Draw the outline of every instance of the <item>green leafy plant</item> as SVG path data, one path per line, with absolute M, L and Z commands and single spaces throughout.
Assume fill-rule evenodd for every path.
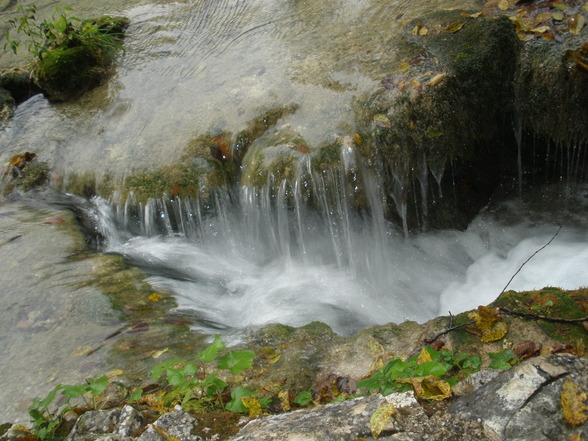
M 173 358 L 155 366 L 151 370 L 151 379 L 155 380 L 164 377 L 169 385 L 163 399 L 164 407 L 171 407 L 176 404 L 180 404 L 185 410 L 208 408 L 223 408 L 222 394 L 228 384 L 214 374 L 206 374 L 206 363 L 210 363 L 217 359 L 217 368 L 226 369 L 234 374 L 238 374 L 244 370 L 251 367 L 254 355 L 253 351 L 243 350 L 233 350 L 218 359 L 219 352 L 225 347 L 220 336 L 216 335 L 214 341 L 204 350 L 197 355 L 195 360 L 188 361 L 177 358 Z M 240 402 L 240 397 L 252 396 L 253 392 L 239 385 L 231 394 L 232 399 L 227 406 L 228 411 L 244 412 L 248 409 Z
M 78 404 L 72 404 L 72 400 L 80 398 L 85 406 L 93 409 L 97 409 L 97 397 L 105 391 L 109 383 L 109 379 L 106 375 L 96 378 L 88 378 L 85 385 L 58 385 L 48 393 L 46 397 L 42 399 L 37 397 L 27 411 L 32 418 L 33 432 L 40 440 L 48 440 L 59 439 L 60 437 L 56 435 L 56 431 L 63 422 L 63 415 L 80 405 Z M 59 402 L 56 398 L 60 398 Z
M 386 365 L 371 376 L 359 381 L 356 386 L 360 389 L 370 391 L 379 391 L 384 395 L 396 392 L 405 392 L 422 384 L 422 379 L 436 379 L 444 381 L 449 385 L 454 385 L 460 376 L 468 375 L 478 370 L 481 365 L 481 358 L 477 356 L 470 356 L 465 353 L 457 353 L 445 350 L 439 351 L 429 347 L 424 347 L 420 354 L 411 357 L 406 360 L 396 357 L 392 358 Z M 424 392 L 422 396 L 426 398 L 436 396 Z
M 487 353 L 491 360 L 490 366 L 492 369 L 496 369 L 503 370 L 508 369 L 520 361 L 516 356 L 514 352 L 510 349 L 505 349 L 501 351 L 496 353 Z
M 311 403 L 312 403 L 313 399 L 312 393 L 309 391 L 302 391 L 297 394 L 297 395 L 293 400 L 293 402 L 301 406 L 306 406 Z
M 74 9 L 70 7 L 56 7 L 51 18 L 40 21 L 36 19 L 37 11 L 36 5 L 19 5 L 18 10 L 20 14 L 18 18 L 9 20 L 9 24 L 12 29 L 27 36 L 27 50 L 36 58 L 41 59 L 49 50 L 61 47 L 72 47 L 84 45 L 101 52 L 104 59 L 110 59 L 114 53 L 123 48 L 119 43 L 120 32 L 112 32 L 107 23 L 99 23 L 92 21 L 83 21 L 79 18 L 67 14 Z M 9 47 L 16 54 L 21 45 L 21 41 L 13 37 L 9 29 L 5 36 L 5 49 Z

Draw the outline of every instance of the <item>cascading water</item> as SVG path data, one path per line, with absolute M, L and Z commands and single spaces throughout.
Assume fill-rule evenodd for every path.
M 341 155 L 342 171 L 328 168 L 314 173 L 306 156 L 299 160 L 295 182 L 274 182 L 271 175 L 265 187 L 241 186 L 238 190 L 213 192 L 206 202 L 195 199 L 153 199 L 143 206 L 131 198 L 122 206 L 95 197 L 95 218 L 104 237 L 104 250 L 122 255 L 145 270 L 153 287 L 173 294 L 179 303 L 176 312 L 192 319 L 192 328 L 205 333 L 218 332 L 233 333 L 247 327 L 277 322 L 297 326 L 317 320 L 329 323 L 337 333 L 350 334 L 367 325 L 410 320 L 424 321 L 440 314 L 455 313 L 494 301 L 511 276 L 530 255 L 548 241 L 557 228 L 552 219 L 542 221 L 532 205 L 514 201 L 498 210 L 481 214 L 465 232 L 445 231 L 405 237 L 399 229 L 385 221 L 379 185 L 361 166 L 351 149 L 342 146 Z M 586 284 L 585 271 L 588 254 L 588 240 L 582 216 L 574 216 L 558 205 L 559 219 L 567 225 L 554 243 L 525 266 L 509 288 L 530 289 L 551 285 L 572 288 Z M 369 202 L 363 210 L 353 209 L 352 202 L 361 191 Z M 519 221 L 510 224 L 509 215 L 516 210 Z

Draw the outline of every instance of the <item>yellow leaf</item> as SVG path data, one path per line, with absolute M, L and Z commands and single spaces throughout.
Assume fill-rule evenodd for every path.
M 411 384 L 417 397 L 430 400 L 440 401 L 451 397 L 451 387 L 447 382 L 432 375 L 424 377 L 396 378 L 395 381 L 400 383 Z
M 287 390 L 283 390 L 278 393 L 278 397 L 280 401 L 280 403 L 281 409 L 285 412 L 287 412 L 291 410 L 289 399 L 289 391 Z
M 391 416 L 397 412 L 393 405 L 386 402 L 382 404 L 375 410 L 370 419 L 370 427 L 373 437 L 377 439 L 383 430 L 388 426 Z
M 419 35 L 421 36 L 425 36 L 427 35 L 429 30 L 425 27 L 421 27 L 418 32 Z
M 89 346 L 81 346 L 77 348 L 69 355 L 72 357 L 78 357 L 88 355 L 92 348 Z
M 353 138 L 354 141 L 357 146 L 361 145 L 363 141 L 361 137 L 358 133 L 354 133 Z
M 530 32 L 536 33 L 540 33 L 541 34 L 546 32 L 550 29 L 549 26 L 538 26 L 540 27 L 533 28 Z
M 252 418 L 257 417 L 262 415 L 262 411 L 261 406 L 258 400 L 253 396 L 246 396 L 240 398 L 244 406 L 248 409 L 249 413 L 249 417 Z
M 443 81 L 443 80 L 446 76 L 446 73 L 442 73 L 435 75 L 427 84 L 427 86 L 431 87 L 436 85 Z
M 496 323 L 489 329 L 483 331 L 483 335 L 480 339 L 481 342 L 490 342 L 499 340 L 503 338 L 507 334 L 508 330 L 507 324 L 501 321 Z
M 418 365 L 421 365 L 426 362 L 432 362 L 432 359 L 430 353 L 423 347 L 418 357 L 417 361 Z
M 164 348 L 164 349 L 157 351 L 155 351 L 151 357 L 155 359 L 157 359 L 163 354 L 169 350 L 169 348 Z
M 588 399 L 586 392 L 581 390 L 581 388 L 572 380 L 568 378 L 562 387 L 562 391 L 560 396 L 563 413 L 564 418 L 571 424 L 575 426 L 581 425 L 588 420 L 588 416 L 586 413 L 588 409 L 584 402 Z
M 420 82 L 416 80 L 412 80 L 411 83 L 412 88 L 415 90 L 419 91 L 421 88 L 421 84 Z
M 112 378 L 123 375 L 124 371 L 120 369 L 114 369 L 107 373 L 106 375 L 108 378 Z
M 475 318 L 476 323 L 475 326 L 482 331 L 492 328 L 494 323 L 500 320 L 496 313 L 494 309 L 483 306 L 479 306 Z
M 157 293 L 153 293 L 147 298 L 152 302 L 157 302 L 161 299 L 161 295 Z
M 498 8 L 501 10 L 505 10 L 509 8 L 509 4 L 508 0 L 499 0 L 498 4 Z
M 421 27 L 421 25 L 419 24 L 417 25 L 412 29 L 411 33 L 416 36 L 416 34 L 417 36 Z
M 403 73 L 409 70 L 410 66 L 411 65 L 407 62 L 401 62 L 399 66 L 398 67 L 398 71 L 402 73 Z

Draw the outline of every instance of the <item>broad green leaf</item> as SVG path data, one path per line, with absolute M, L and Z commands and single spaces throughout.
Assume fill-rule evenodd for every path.
M 246 369 L 250 368 L 255 354 L 253 351 L 247 350 L 237 350 L 229 352 L 224 356 L 219 359 L 218 363 L 218 367 L 222 369 L 229 369 L 233 374 L 237 374 Z
M 91 378 L 87 379 L 88 383 L 89 383 L 88 388 L 90 393 L 94 396 L 101 394 L 107 387 L 109 383 L 109 378 L 105 375 L 102 376 L 95 379 Z
M 312 395 L 310 391 L 301 391 L 293 400 L 293 402 L 301 406 L 305 406 L 310 403 L 312 402 Z
M 220 335 L 216 334 L 213 342 L 204 350 L 197 355 L 197 359 L 201 360 L 203 362 L 207 363 L 213 361 L 217 357 L 220 350 L 224 349 L 224 344 Z
M 88 386 L 84 385 L 67 385 L 63 387 L 62 394 L 63 395 L 71 399 L 72 398 L 76 398 L 81 396 L 88 392 L 89 390 Z
M 176 365 L 182 362 L 183 360 L 179 358 L 171 358 L 162 363 L 158 364 L 151 368 L 151 380 L 155 380 L 161 377 L 167 370 L 172 368 Z
M 237 386 L 231 393 L 231 401 L 226 404 L 226 409 L 230 411 L 234 412 L 243 413 L 248 411 L 246 407 L 241 400 L 241 398 L 249 396 L 253 394 L 250 390 L 242 386 Z
M 143 389 L 142 388 L 138 388 L 128 397 L 128 401 L 131 402 L 135 402 L 139 400 L 142 396 L 143 392 Z

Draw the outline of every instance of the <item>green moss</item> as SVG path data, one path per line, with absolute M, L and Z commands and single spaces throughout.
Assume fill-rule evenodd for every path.
M 547 287 L 540 290 L 523 292 L 508 291 L 502 294 L 491 306 L 502 307 L 514 311 L 553 318 L 574 319 L 586 317 L 588 288 L 583 288 L 578 290 L 568 291 L 552 287 Z M 574 345 L 579 341 L 588 348 L 588 334 L 581 323 L 556 323 L 538 319 L 528 318 L 527 320 L 536 320 L 541 329 L 551 338 L 569 343 Z
M 274 127 L 279 119 L 293 113 L 297 110 L 297 106 L 293 105 L 292 106 L 280 107 L 270 109 L 254 119 L 247 124 L 247 128 L 238 134 L 235 141 L 234 152 L 234 159 L 237 165 L 240 165 L 250 145 L 270 128 Z
M 38 62 L 35 72 L 35 79 L 40 88 L 54 98 L 63 100 L 78 96 L 81 93 L 94 87 L 99 84 L 105 73 L 101 52 L 94 47 L 86 45 L 72 47 L 57 48 L 46 53 L 44 57 Z
M 25 167 L 23 171 L 23 175 L 22 179 L 17 183 L 24 191 L 28 191 L 33 189 L 44 185 L 48 183 L 49 177 L 50 168 L 48 163 L 41 161 L 33 161 Z

